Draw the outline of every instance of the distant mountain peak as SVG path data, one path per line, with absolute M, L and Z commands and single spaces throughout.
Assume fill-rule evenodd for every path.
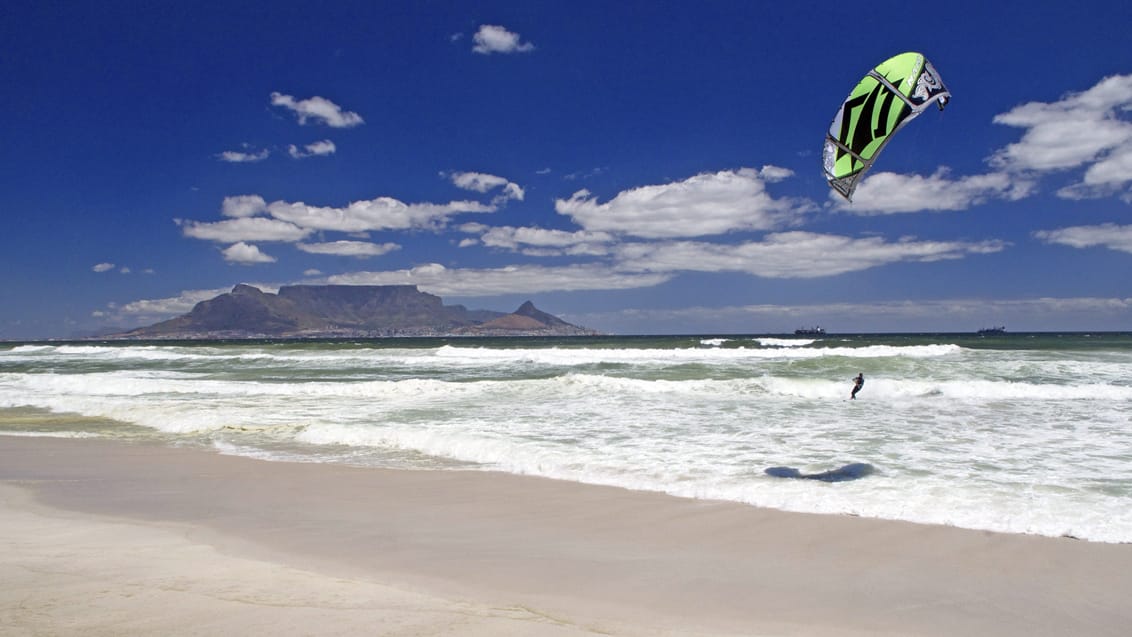
M 528 300 L 521 305 L 514 313 L 516 315 L 529 317 L 549 326 L 562 325 L 570 325 L 556 316 L 538 310 L 532 302 Z
M 235 286 L 231 292 L 234 295 L 248 295 L 257 296 L 265 294 L 260 289 L 250 285 L 241 283 Z
M 512 314 L 480 310 L 468 310 L 461 305 L 445 306 L 439 296 L 421 292 L 413 285 L 363 286 L 334 285 L 320 286 L 299 285 L 281 287 L 277 294 L 266 293 L 250 284 L 238 284 L 229 292 L 199 303 L 187 314 L 153 325 L 113 336 L 121 338 L 246 338 L 269 337 L 292 338 L 416 336 L 564 336 L 597 334 L 592 330 L 572 325 L 540 310 L 529 300 Z
M 461 329 L 459 333 L 467 335 L 506 336 L 513 335 L 536 336 L 590 335 L 596 335 L 598 332 L 570 324 L 557 317 L 537 309 L 529 299 L 514 312 L 472 327 Z

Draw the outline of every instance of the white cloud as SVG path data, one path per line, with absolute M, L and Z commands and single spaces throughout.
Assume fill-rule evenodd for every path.
M 436 229 L 444 226 L 452 215 L 463 213 L 486 213 L 495 211 L 494 207 L 471 201 L 454 201 L 447 204 L 432 204 L 428 203 L 408 204 L 389 197 L 379 197 L 374 199 L 353 202 L 343 208 L 313 206 L 300 202 L 291 203 L 280 201 L 273 202 L 267 206 L 268 213 L 277 220 L 288 222 L 305 229 L 353 233 L 371 231 L 407 229 Z
M 221 214 L 231 218 L 213 222 L 174 219 L 186 237 L 227 244 L 274 241 L 281 242 L 299 242 L 316 231 L 341 232 L 363 238 L 368 231 L 428 229 L 437 230 L 444 228 L 452 216 L 464 213 L 488 213 L 496 211 L 496 207 L 472 201 L 455 201 L 444 204 L 408 204 L 386 197 L 354 202 L 343 208 L 311 206 L 301 202 L 276 201 L 268 204 L 259 195 L 239 195 L 225 198 L 221 207 Z M 390 243 L 382 245 L 359 241 L 340 241 L 305 244 L 299 248 L 309 253 L 340 254 L 362 257 L 384 254 L 400 246 Z M 244 246 L 224 251 L 228 261 L 265 262 L 266 255 L 253 253 L 254 246 Z M 262 212 L 270 216 L 259 216 Z
M 524 188 L 502 177 L 488 174 L 473 172 L 459 172 L 448 175 L 453 184 L 462 189 L 482 193 L 486 193 L 497 188 L 501 188 L 502 192 L 493 199 L 494 204 L 501 205 L 510 200 L 523 200 L 525 196 Z
M 583 256 L 601 256 L 609 253 L 609 244 L 614 241 L 613 235 L 603 232 L 582 231 L 571 232 L 559 230 L 530 227 L 516 227 L 506 226 L 489 228 L 474 224 L 470 224 L 462 230 L 481 233 L 480 240 L 487 247 L 521 251 L 529 256 L 555 256 L 560 255 Z
M 503 187 L 503 191 L 494 201 L 498 202 L 501 200 L 523 200 L 525 196 L 525 192 L 521 187 L 514 183 L 509 182 Z
M 1062 188 L 1057 193 L 1059 197 L 1076 200 L 1100 198 L 1122 192 L 1124 201 L 1132 203 L 1132 143 L 1112 150 L 1106 157 L 1091 165 L 1086 171 L 1081 182 Z
M 996 152 L 990 159 L 992 166 L 1012 172 L 1031 171 L 1051 171 L 1088 167 L 1083 182 L 1061 191 L 1062 196 L 1070 198 L 1100 196 L 1132 181 L 1132 161 L 1128 157 L 1128 148 L 1132 141 L 1132 121 L 1128 120 L 1132 105 L 1132 75 L 1109 76 L 1084 92 L 1070 94 L 1053 103 L 1033 102 L 1021 105 L 994 118 L 993 122 L 1025 129 L 1023 139 Z
M 534 45 L 529 42 L 521 42 L 519 34 L 511 32 L 502 26 L 492 25 L 481 25 L 474 37 L 474 45 L 472 50 L 477 53 L 488 55 L 494 53 L 507 54 L 521 52 L 528 52 L 534 50 Z
M 621 192 L 607 203 L 598 203 L 596 197 L 586 190 L 579 191 L 569 199 L 556 199 L 555 208 L 559 214 L 567 215 L 587 230 L 617 233 L 646 238 L 670 238 L 714 235 L 739 230 L 770 230 L 796 224 L 803 213 L 812 209 L 812 204 L 789 199 L 774 199 L 765 190 L 766 181 L 779 181 L 791 173 L 785 169 L 768 167 L 759 172 L 750 168 L 701 174 L 679 182 L 641 187 Z
M 289 155 L 295 159 L 301 159 L 316 156 L 327 156 L 336 152 L 336 146 L 331 140 L 321 140 L 306 145 L 301 149 L 293 144 L 289 145 L 288 150 Z
M 121 314 L 140 317 L 149 317 L 157 319 L 188 313 L 199 302 L 213 298 L 230 290 L 230 287 L 220 289 L 196 290 L 183 291 L 177 296 L 158 299 L 139 300 L 127 304 L 118 309 Z
M 599 176 L 609 171 L 609 167 L 596 167 L 586 171 L 580 171 L 564 175 L 563 180 L 567 181 L 588 180 Z
M 1077 248 L 1102 247 L 1114 250 L 1132 253 L 1132 225 L 1119 225 L 1112 223 L 1106 223 L 1098 225 L 1069 227 L 1047 231 L 1040 231 L 1033 233 L 1036 237 L 1046 242 L 1065 245 Z
M 420 289 L 442 296 L 475 297 L 509 294 L 529 294 L 553 291 L 606 290 L 630 289 L 657 285 L 668 280 L 671 275 L 652 273 L 628 273 L 598 265 L 573 265 L 562 267 L 546 267 L 534 265 L 511 266 L 492 269 L 449 269 L 439 264 L 429 264 L 406 270 L 379 272 L 360 272 L 330 276 L 326 283 L 349 285 L 417 285 Z
M 188 313 L 198 303 L 231 291 L 231 287 L 226 288 L 186 290 L 173 297 L 140 300 L 129 303 L 119 308 L 111 306 L 115 313 L 123 317 L 123 321 L 130 321 L 140 323 L 149 323 Z M 278 286 L 270 284 L 253 283 L 252 285 L 266 292 L 274 293 L 278 291 Z
M 214 241 L 222 243 L 231 243 L 247 241 L 278 241 L 291 242 L 301 240 L 310 234 L 313 230 L 299 227 L 285 221 L 260 217 L 244 217 L 208 223 L 192 221 L 177 220 L 185 237 Z
M 226 197 L 222 203 L 221 213 L 223 216 L 239 218 L 250 217 L 260 214 L 266 211 L 266 203 L 263 198 L 257 195 L 240 195 Z
M 308 244 L 302 243 L 295 244 L 297 248 L 307 253 L 357 257 L 358 258 L 366 258 L 383 255 L 400 249 L 400 245 L 393 243 L 376 244 L 369 242 L 341 240 L 339 241 Z
M 767 165 L 758 171 L 763 180 L 769 183 L 775 183 L 783 181 L 793 176 L 795 171 L 789 169 L 771 165 Z
M 244 151 L 225 151 L 216 155 L 220 160 L 231 163 L 253 163 L 261 161 L 267 158 L 270 153 L 267 149 L 256 150 L 252 150 L 249 145 L 244 144 Z
M 276 259 L 262 252 L 257 246 L 243 242 L 239 242 L 230 246 L 222 251 L 225 260 L 231 263 L 246 264 L 273 263 Z
M 879 237 L 858 238 L 796 231 L 768 235 L 763 241 L 728 245 L 702 242 L 638 243 L 625 244 L 617 248 L 619 268 L 632 271 L 666 272 L 683 271 L 718 272 L 743 272 L 765 278 L 812 278 L 837 275 L 899 262 L 926 262 L 961 258 L 967 255 L 999 252 L 1006 245 L 998 241 L 988 241 L 976 243 L 903 240 L 890 243 Z
M 905 175 L 888 172 L 874 173 L 862 181 L 855 194 L 851 204 L 830 190 L 830 198 L 837 209 L 859 215 L 876 215 L 926 211 L 945 211 L 964 210 L 992 199 L 1018 200 L 1030 195 L 1035 187 L 1032 181 L 1003 173 L 992 173 L 951 179 L 947 168 L 940 168 L 932 176 Z
M 494 188 L 507 184 L 508 180 L 504 178 L 488 174 L 473 172 L 458 172 L 450 175 L 451 182 L 458 187 L 464 189 L 481 193 L 485 193 Z
M 92 267 L 92 271 L 99 273 L 106 272 L 111 270 L 115 268 L 115 264 L 106 262 L 96 264 Z
M 310 120 L 322 123 L 335 128 L 347 128 L 360 125 L 365 122 L 362 117 L 356 113 L 342 110 L 338 105 L 322 97 L 316 96 L 307 99 L 297 100 L 292 96 L 273 91 L 270 97 L 272 105 L 282 107 L 292 111 L 296 116 L 300 124 L 304 125 Z

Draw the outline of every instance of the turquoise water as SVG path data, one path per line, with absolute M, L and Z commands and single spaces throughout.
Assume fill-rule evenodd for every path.
M 0 435 L 142 439 L 268 459 L 436 470 L 483 469 L 665 492 L 684 497 L 723 499 L 788 510 L 859 515 L 1018 533 L 1068 535 L 1096 541 L 1132 542 L 1132 334 L 907 335 L 596 337 L 557 339 L 392 339 L 357 341 L 130 342 L 0 343 Z M 775 478 L 764 472 L 769 467 L 792 467 L 807 475 L 851 463 L 871 464 L 872 474 L 843 482 Z M 867 379 L 857 401 L 846 400 L 857 372 Z

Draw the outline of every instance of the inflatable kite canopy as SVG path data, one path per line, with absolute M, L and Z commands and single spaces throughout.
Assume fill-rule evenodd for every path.
M 823 153 L 824 172 L 830 186 L 850 201 L 857 184 L 895 133 L 934 103 L 942 110 L 950 98 L 950 93 L 930 62 L 920 53 L 906 52 L 888 59 L 875 67 L 859 82 L 838 110 L 827 132 Z

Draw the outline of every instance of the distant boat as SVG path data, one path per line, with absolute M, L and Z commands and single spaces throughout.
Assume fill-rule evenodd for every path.
M 804 336 L 820 336 L 826 334 L 825 329 L 819 326 L 817 326 L 810 328 L 800 328 L 795 330 L 794 333 L 795 335 Z
M 1006 330 L 1005 326 L 996 326 L 994 327 L 978 329 L 977 334 L 982 335 L 991 335 L 1004 334 Z

